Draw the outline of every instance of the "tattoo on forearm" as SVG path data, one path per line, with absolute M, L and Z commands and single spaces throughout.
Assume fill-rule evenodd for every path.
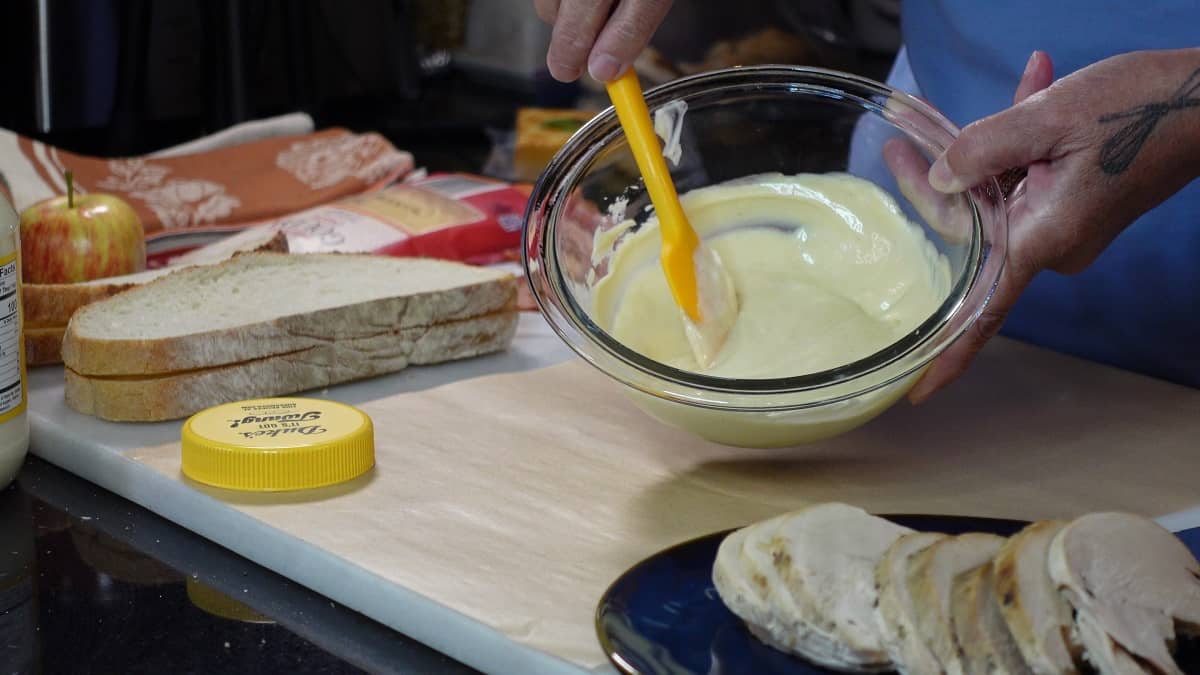
M 1100 167 L 1108 175 L 1118 175 L 1128 169 L 1161 120 L 1173 112 L 1187 108 L 1200 107 L 1200 98 L 1195 97 L 1200 91 L 1200 69 L 1196 69 L 1185 81 L 1170 99 L 1166 101 L 1147 104 L 1127 111 L 1104 115 L 1097 120 L 1103 124 L 1124 120 L 1130 120 L 1104 143 L 1100 152 Z

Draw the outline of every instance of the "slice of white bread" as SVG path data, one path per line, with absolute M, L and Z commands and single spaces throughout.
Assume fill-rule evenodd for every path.
M 714 566 L 714 580 L 723 601 L 767 644 L 802 656 L 815 663 L 844 672 L 881 672 L 892 668 L 875 619 L 874 571 L 885 552 L 899 537 L 912 531 L 849 505 L 833 503 L 809 507 L 749 527 L 728 545 L 732 548 L 740 541 L 741 553 L 736 559 L 728 548 Z
M 990 534 L 968 533 L 945 539 L 935 543 L 909 559 L 908 582 L 912 596 L 918 634 L 937 658 L 944 672 L 950 675 L 964 675 L 965 669 L 962 653 L 953 630 L 951 607 L 951 596 L 955 580 L 961 574 L 990 561 L 1004 542 L 1004 538 Z
M 952 621 L 957 642 L 962 651 L 965 675 L 1028 675 L 1032 673 L 1021 654 L 1005 622 L 992 590 L 993 562 L 988 562 L 958 576 L 953 584 L 951 602 Z
M 366 338 L 515 310 L 517 279 L 505 272 L 437 260 L 338 254 L 291 255 L 253 252 L 216 265 L 190 267 L 81 309 L 72 317 L 62 345 L 64 364 L 76 374 L 90 377 L 155 375 L 219 367 L 302 351 L 334 342 Z
M 1059 520 L 1046 520 L 1033 523 L 1009 539 L 993 559 L 992 589 L 1003 617 L 1026 663 L 1035 675 L 1076 675 L 1079 671 L 1076 660 L 1079 656 L 1068 640 L 1073 625 L 1070 608 L 1049 576 L 1048 553 L 1051 542 L 1067 523 Z
M 288 235 L 276 225 L 252 226 L 208 244 L 173 257 L 170 266 L 179 267 L 211 264 L 223 261 L 247 252 L 279 252 L 286 253 L 290 251 Z M 308 253 L 313 251 L 297 251 L 297 253 Z
M 901 675 L 921 675 L 941 672 L 941 664 L 917 631 L 915 611 L 908 582 L 908 566 L 912 557 L 937 542 L 946 539 L 947 535 L 930 532 L 917 532 L 902 536 L 890 547 L 876 568 L 875 579 L 878 598 L 878 608 L 876 615 L 880 631 L 890 658 Z
M 445 322 L 436 325 L 401 328 L 393 332 L 323 343 L 294 352 L 224 366 L 174 374 L 139 377 L 90 377 L 66 370 L 65 394 L 68 405 L 76 411 L 109 420 L 145 422 L 183 418 L 209 407 L 232 401 L 289 394 L 398 371 L 410 365 L 421 365 L 472 357 L 501 350 L 511 342 L 517 323 L 517 312 L 507 311 L 464 320 Z
M 179 267 L 167 267 L 126 275 L 70 284 L 22 284 L 23 321 L 26 328 L 48 328 L 65 329 L 74 313 L 84 307 L 183 268 Z M 190 265 L 217 264 L 234 256 L 250 252 L 267 252 L 288 253 L 287 237 L 282 233 L 275 233 L 269 238 L 264 240 L 260 237 L 248 242 L 244 246 L 229 252 L 222 251 L 219 256 L 203 253 L 204 249 L 200 249 Z
M 51 328 L 64 329 L 75 312 L 88 305 L 170 273 L 172 269 L 164 268 L 87 282 L 71 284 L 25 284 L 21 287 L 25 328 Z
M 1152 520 L 1126 513 L 1096 513 L 1080 517 L 1061 529 L 1050 544 L 1048 556 L 1049 575 L 1075 612 L 1078 634 L 1089 660 L 1103 674 L 1129 671 L 1138 661 L 1145 665 L 1144 671 L 1173 675 L 1183 674 L 1171 655 L 1177 628 L 1192 634 L 1200 630 L 1200 565 L 1178 538 Z

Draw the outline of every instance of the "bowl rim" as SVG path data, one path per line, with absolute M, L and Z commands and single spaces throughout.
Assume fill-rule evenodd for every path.
M 916 328 L 886 347 L 850 363 L 818 372 L 777 378 L 742 379 L 718 377 L 682 370 L 643 356 L 620 343 L 592 320 L 587 309 L 579 305 L 562 274 L 553 232 L 569 194 L 600 153 L 610 147 L 611 137 L 622 134 L 611 105 L 583 125 L 556 154 L 533 187 L 523 222 L 522 266 L 532 293 L 544 318 L 561 339 L 580 357 L 610 377 L 653 397 L 709 408 L 768 412 L 809 408 L 852 399 L 880 389 L 921 371 L 972 326 L 994 294 L 1006 261 L 1008 229 L 1007 213 L 996 178 L 966 192 L 974 216 L 967 261 L 942 304 Z M 856 101 L 865 114 L 874 114 L 929 148 L 939 147 L 938 139 L 886 111 L 893 102 L 915 112 L 943 137 L 941 146 L 947 145 L 960 133 L 958 127 L 924 100 L 863 76 L 810 66 L 768 65 L 731 68 L 692 75 L 650 89 L 644 94 L 651 112 L 679 98 L 690 98 L 734 88 L 790 87 Z M 767 397 L 789 397 L 825 391 L 827 396 L 784 402 L 762 400 Z M 995 235 L 989 239 L 984 231 L 984 211 L 990 212 Z M 938 343 L 911 363 L 901 363 L 932 341 Z M 886 102 L 881 105 L 846 89 L 854 87 Z M 620 368 L 632 369 L 650 380 L 639 382 Z M 587 349 L 588 344 L 599 348 L 599 354 Z

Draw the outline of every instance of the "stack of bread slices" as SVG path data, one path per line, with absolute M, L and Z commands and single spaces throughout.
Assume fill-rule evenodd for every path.
M 1151 520 L 1125 513 L 1095 513 L 1070 521 L 1037 521 L 1010 538 L 980 533 L 952 535 L 914 531 L 851 506 L 833 503 L 813 506 L 738 530 L 722 541 L 713 570 L 714 585 L 723 601 L 764 643 L 839 672 L 898 672 L 915 675 L 1013 674 L 1066 675 L 1074 673 L 1182 675 L 1172 653 L 1180 638 L 1200 633 L 1200 565 L 1178 538 Z
M 74 313 L 88 305 L 149 282 L 174 271 L 179 268 L 161 268 L 131 274 L 77 283 L 45 284 L 22 284 L 22 292 L 25 356 L 28 366 L 40 366 L 62 363 L 61 348 L 67 325 Z M 288 239 L 282 232 L 275 231 L 247 239 L 239 247 L 227 250 L 205 247 L 190 253 L 188 266 L 220 263 L 234 256 L 250 252 L 288 252 Z
M 438 260 L 343 254 L 310 254 L 248 253 L 218 264 L 185 268 L 84 307 L 73 313 L 63 339 L 62 354 L 66 370 L 65 394 L 68 405 L 79 412 L 115 421 L 155 421 L 181 418 L 221 403 L 300 392 L 398 371 L 410 365 L 436 363 L 499 351 L 510 345 L 517 323 L 517 279 L 507 272 Z

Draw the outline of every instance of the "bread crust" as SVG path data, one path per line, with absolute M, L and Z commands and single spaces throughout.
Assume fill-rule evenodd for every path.
M 75 312 L 85 307 L 178 270 L 170 268 L 165 268 L 83 283 L 63 284 L 22 284 L 23 321 L 27 328 L 62 328 L 66 326 Z M 285 233 L 277 232 L 273 237 L 253 250 L 259 252 L 287 253 L 289 248 Z
M 114 282 L 99 284 L 94 283 L 80 284 L 23 284 L 22 289 L 22 299 L 25 327 L 30 328 L 64 328 L 76 311 L 88 305 L 106 299 L 138 284 L 130 282 Z
M 33 367 L 58 364 L 62 363 L 61 354 L 61 348 L 65 327 L 28 328 L 24 330 L 25 357 L 27 366 Z
M 512 275 L 445 262 L 451 280 L 445 289 L 405 295 L 401 281 L 397 282 L 396 296 L 342 305 L 316 311 L 287 314 L 238 326 L 162 338 L 140 339 L 112 339 L 85 334 L 80 325 L 94 316 L 104 316 L 110 301 L 97 302 L 78 311 L 68 326 L 62 349 L 64 363 L 77 374 L 91 377 L 165 374 L 236 364 L 263 358 L 299 352 L 338 341 L 384 335 L 408 328 L 422 328 L 516 309 L 517 281 Z M 248 254 L 217 265 L 188 268 L 123 293 L 119 302 L 151 302 L 163 284 L 186 285 L 190 280 L 216 276 L 232 265 L 304 264 L 333 257 L 351 261 L 346 273 L 353 273 L 355 260 L 367 264 L 377 260 L 402 261 L 371 256 L 325 254 L 289 255 L 260 253 Z M 455 267 L 471 270 L 474 281 L 458 284 L 452 282 Z
M 214 405 L 240 400 L 290 394 L 399 371 L 411 365 L 423 365 L 473 357 L 506 349 L 515 334 L 518 316 L 514 310 L 460 321 L 402 329 L 393 333 L 324 343 L 289 353 L 218 367 L 151 377 L 91 377 L 66 369 L 65 395 L 68 406 L 79 412 L 112 421 L 149 422 L 183 418 Z

